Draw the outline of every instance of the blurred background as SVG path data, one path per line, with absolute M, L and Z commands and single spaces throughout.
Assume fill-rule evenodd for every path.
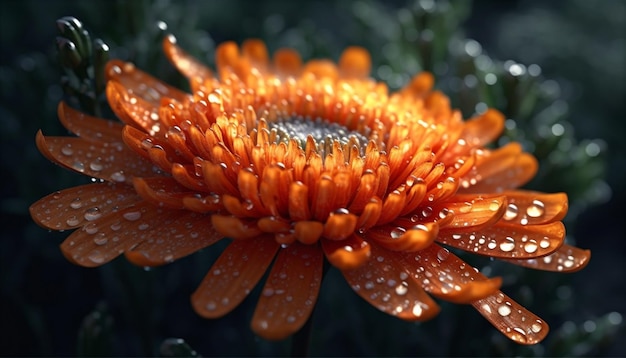
M 499 145 L 515 139 L 540 159 L 541 170 L 527 187 L 549 192 L 566 191 L 570 197 L 570 211 L 565 220 L 569 242 L 593 252 L 591 262 L 582 272 L 566 275 L 538 272 L 497 262 L 466 257 L 486 274 L 503 276 L 503 291 L 550 323 L 552 333 L 540 344 L 528 347 L 511 343 L 470 307 L 442 303 L 442 314 L 428 322 L 415 324 L 397 320 L 374 309 L 354 294 L 335 269 L 328 271 L 314 315 L 310 355 L 319 356 L 623 356 L 626 306 L 625 180 L 626 136 L 625 106 L 626 2 L 618 0 L 576 0 L 549 2 L 536 0 L 414 1 L 248 1 L 244 0 L 188 1 L 76 1 L 0 0 L 0 149 L 2 161 L 0 256 L 0 356 L 171 356 L 190 355 L 219 356 L 288 355 L 293 342 L 267 342 L 256 338 L 248 328 L 258 291 L 233 312 L 220 320 L 203 320 L 192 311 L 189 298 L 219 252 L 219 246 L 149 271 L 130 265 L 122 258 L 95 270 L 72 265 L 63 258 L 58 246 L 69 233 L 48 232 L 32 223 L 27 206 L 54 191 L 90 181 L 47 162 L 34 146 L 34 135 L 39 128 L 49 135 L 66 135 L 56 116 L 56 107 L 61 98 L 77 99 L 85 90 L 58 57 L 56 20 L 66 15 L 78 18 L 93 40 L 98 38 L 108 45 L 111 57 L 129 60 L 170 83 L 187 89 L 185 82 L 163 58 L 160 41 L 166 31 L 176 35 L 182 47 L 212 66 L 214 46 L 223 41 L 258 37 L 267 42 L 270 51 L 286 46 L 298 49 L 304 58 L 327 57 L 336 60 L 344 47 L 356 44 L 370 49 L 374 65 L 372 75 L 396 90 L 422 69 L 436 73 L 437 85 L 467 117 L 494 106 L 509 118 Z M 96 94 L 91 102 L 99 108 L 103 100 Z

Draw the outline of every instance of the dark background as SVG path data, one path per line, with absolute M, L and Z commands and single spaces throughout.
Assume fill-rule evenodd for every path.
M 624 335 L 626 245 L 624 240 L 625 124 L 626 2 L 617 0 L 523 1 L 389 1 L 177 1 L 1 1 L 0 6 L 0 139 L 2 163 L 0 254 L 0 354 L 37 356 L 100 355 L 172 355 L 181 345 L 160 345 L 168 337 L 182 338 L 201 355 L 288 355 L 291 341 L 269 343 L 256 338 L 248 328 L 255 301 L 255 293 L 231 314 L 220 320 L 203 320 L 193 313 L 188 298 L 217 256 L 219 248 L 207 250 L 164 267 L 148 271 L 128 265 L 123 258 L 96 270 L 74 266 L 63 258 L 57 245 L 69 234 L 48 232 L 33 224 L 28 214 L 28 205 L 53 191 L 90 181 L 48 163 L 35 149 L 34 136 L 39 128 L 49 135 L 65 135 L 56 118 L 56 105 L 64 96 L 59 82 L 63 73 L 55 55 L 56 19 L 68 15 L 78 17 L 94 38 L 101 37 L 111 48 L 111 57 L 126 59 L 176 85 L 186 86 L 162 57 L 156 21 L 164 20 L 185 49 L 210 64 L 215 43 L 260 36 L 272 51 L 284 45 L 297 48 L 304 56 L 337 58 L 342 48 L 355 44 L 369 48 L 374 62 L 373 75 L 396 89 L 421 68 L 437 73 L 437 86 L 451 96 L 453 103 L 470 116 L 481 102 L 497 108 L 516 121 L 501 140 L 518 139 L 541 160 L 542 169 L 529 187 L 547 191 L 566 191 L 570 197 L 570 212 L 566 220 L 569 241 L 592 250 L 592 260 L 585 270 L 571 275 L 531 272 L 488 261 L 475 261 L 484 272 L 504 277 L 503 290 L 549 322 L 552 331 L 545 341 L 533 347 L 518 346 L 505 339 L 470 307 L 443 304 L 441 315 L 423 324 L 406 323 L 380 313 L 357 297 L 334 269 L 326 277 L 313 321 L 312 355 L 357 356 L 389 355 L 626 356 L 626 345 L 616 337 Z M 507 60 L 541 67 L 541 74 L 511 77 Z M 498 75 L 498 84 L 488 87 L 481 82 L 487 72 Z M 558 122 L 566 131 L 556 140 L 549 129 Z M 473 75 L 480 85 L 471 86 Z M 523 98 L 538 98 L 533 102 L 524 102 Z

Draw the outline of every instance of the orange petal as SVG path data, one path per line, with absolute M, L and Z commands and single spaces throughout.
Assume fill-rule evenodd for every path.
M 422 321 L 430 319 L 439 313 L 440 308 L 434 301 L 404 269 L 390 252 L 376 247 L 376 245 L 371 245 L 372 258 L 368 260 L 361 266 L 354 269 L 342 271 L 344 277 L 356 293 L 376 308 L 390 315 L 409 321 Z
M 297 221 L 294 226 L 294 233 L 297 240 L 304 244 L 313 244 L 319 240 L 324 230 L 324 224 L 316 221 Z
M 196 194 L 179 184 L 177 181 L 170 177 L 161 177 L 141 178 L 135 177 L 133 180 L 133 184 L 135 189 L 139 195 L 156 206 L 164 206 L 173 209 L 183 209 L 184 207 L 183 199 L 188 196 Z
M 65 128 L 83 139 L 108 143 L 110 145 L 117 145 L 122 143 L 122 131 L 123 125 L 117 121 L 106 120 L 91 116 L 74 109 L 63 101 L 61 101 L 58 106 L 57 110 L 59 119 Z
M 422 97 L 431 90 L 435 82 L 435 78 L 431 73 L 427 72 L 421 72 L 413 77 L 410 83 L 404 88 L 401 91 L 405 93 L 412 93 L 416 97 Z
M 261 230 L 257 226 L 255 221 L 243 220 L 233 216 L 216 215 L 211 215 L 211 221 L 215 229 L 223 235 L 230 238 L 237 239 L 249 239 L 254 238 L 262 234 Z
M 127 92 L 132 94 L 146 101 L 151 102 L 158 106 L 161 98 L 165 97 L 174 99 L 178 101 L 184 101 L 189 95 L 136 68 L 134 64 L 117 60 L 112 60 L 107 63 L 106 70 L 107 80 L 114 81 L 123 85 Z
M 266 47 L 263 41 L 256 39 L 246 39 L 242 44 L 241 48 L 243 56 L 251 60 L 254 65 L 260 65 L 262 68 L 268 65 L 269 59 L 268 52 Z
M 433 243 L 437 236 L 438 232 L 438 224 L 433 222 L 421 224 L 415 222 L 410 226 L 399 226 L 394 224 L 377 227 L 374 227 L 363 235 L 368 238 L 376 241 L 376 243 L 389 250 L 396 251 L 406 251 L 411 252 L 424 249 Z
M 196 312 L 200 315 L 207 318 L 215 318 L 220 317 L 228 313 L 243 301 L 263 276 L 274 258 L 280 246 L 269 236 L 264 236 L 256 239 L 243 241 L 237 240 L 230 243 L 215 262 L 197 289 L 191 297 L 192 304 Z
M 334 240 L 322 240 L 322 247 L 326 256 L 326 257 L 331 264 L 341 270 L 350 270 L 361 266 L 370 258 L 371 254 L 370 245 L 360 237 L 356 235 L 352 235 L 346 239 L 338 241 Z
M 420 214 L 427 220 L 444 209 L 454 212 L 454 215 L 451 221 L 445 225 L 445 229 L 456 228 L 462 228 L 464 229 L 473 228 L 473 230 L 495 224 L 504 215 L 506 208 L 506 196 L 460 195 L 456 195 L 450 199 L 450 202 L 432 205 L 431 207 L 425 207 Z
M 334 79 L 338 78 L 339 73 L 337 68 L 335 64 L 331 61 L 327 60 L 309 60 L 305 65 L 303 71 L 305 73 L 309 73 L 313 75 L 317 78 L 325 78 Z
M 466 121 L 461 137 L 468 144 L 473 147 L 480 147 L 492 142 L 494 140 L 499 136 L 504 128 L 505 117 L 502 113 L 494 109 L 489 109 L 484 113 Z
M 334 213 L 329 216 L 324 226 L 324 230 L 323 234 L 325 238 L 332 240 L 342 240 L 348 237 L 353 234 L 356 228 L 357 220 L 358 220 L 357 216 L 348 212 L 343 212 L 339 213 Z
M 495 327 L 506 336 L 517 343 L 530 345 L 538 343 L 544 339 L 549 330 L 548 325 L 538 317 L 501 292 L 502 291 L 498 291 L 488 297 L 473 302 L 472 305 Z
M 253 331 L 264 339 L 273 340 L 280 340 L 286 338 L 300 329 L 308 319 L 316 302 L 322 279 L 323 263 L 323 254 L 318 245 L 304 245 L 296 242 L 279 251 L 264 287 L 253 316 L 251 324 Z
M 423 250 L 415 253 L 399 253 L 398 258 L 411 276 L 419 282 L 426 291 L 442 299 L 456 303 L 469 303 L 477 299 L 486 297 L 500 288 L 501 278 L 488 279 L 478 272 L 471 266 L 437 244 L 434 244 Z
M 354 47 L 349 47 L 344 50 L 339 60 L 339 69 L 342 76 L 349 77 L 365 78 L 370 74 L 371 68 L 371 59 L 368 51 L 361 47 L 352 46 Z
M 311 219 L 311 214 L 309 209 L 308 198 L 308 187 L 300 181 L 295 181 L 290 184 L 289 191 L 288 211 L 291 219 L 295 221 L 306 220 Z
M 67 259 L 79 265 L 89 267 L 99 266 L 106 263 L 145 240 L 154 239 L 155 233 L 150 230 L 157 227 L 157 233 L 164 225 L 173 224 L 173 218 L 180 217 L 180 211 L 159 209 L 146 202 L 141 202 L 133 206 L 125 208 L 110 214 L 102 219 L 88 223 L 71 234 L 61 245 L 61 250 Z
M 239 49 L 235 42 L 229 41 L 224 42 L 217 46 L 215 53 L 215 59 L 217 70 L 221 73 L 223 69 L 228 67 L 232 67 L 238 62 L 239 56 Z
M 580 270 L 588 264 L 591 254 L 589 250 L 585 250 L 565 244 L 552 254 L 539 258 L 518 260 L 516 259 L 511 259 L 503 260 L 517 265 L 546 271 L 565 272 L 575 272 Z
M 172 262 L 182 257 L 186 256 L 211 245 L 222 239 L 224 237 L 214 230 L 207 216 L 201 214 L 190 212 L 181 212 L 182 216 L 177 216 L 175 220 L 170 222 L 164 221 L 163 225 L 151 230 L 154 237 L 125 252 L 126 258 L 135 265 L 142 266 L 156 266 Z
M 176 67 L 179 72 L 189 79 L 195 78 L 206 79 L 212 77 L 212 72 L 210 69 L 190 55 L 176 44 L 176 38 L 172 35 L 167 35 L 163 40 L 163 47 L 165 54 L 171 63 Z
M 561 222 L 555 222 L 550 224 L 521 226 L 517 225 L 508 225 L 501 222 L 493 226 L 476 231 L 459 229 L 441 229 L 437 240 L 442 243 L 463 250 L 477 254 L 498 258 L 534 258 L 547 255 L 558 249 L 562 244 L 565 237 L 565 228 Z
M 530 225 L 545 224 L 561 220 L 566 216 L 568 209 L 568 199 L 565 193 L 546 194 L 538 192 L 517 190 L 518 191 L 508 191 L 502 194 L 507 196 L 508 202 L 507 209 L 502 219 L 507 223 L 525 225 Z
M 116 145 L 109 145 L 105 143 L 89 141 L 74 137 L 46 137 L 39 131 L 36 137 L 37 147 L 46 158 L 62 166 L 85 175 L 112 182 L 129 182 L 135 176 L 153 176 L 153 164 L 138 155 L 122 144 Z
M 68 230 L 84 225 L 89 222 L 98 220 L 117 210 L 137 203 L 142 200 L 130 186 L 124 185 L 115 185 L 107 183 L 98 183 L 72 187 L 46 196 L 30 206 L 29 210 L 34 221 L 43 227 L 54 230 Z
M 286 75 L 296 75 L 300 70 L 302 66 L 302 61 L 300 56 L 298 52 L 292 49 L 279 49 L 274 53 L 273 58 L 273 63 L 275 68 L 278 73 Z

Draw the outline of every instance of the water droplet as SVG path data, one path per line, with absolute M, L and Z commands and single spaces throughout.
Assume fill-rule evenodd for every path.
M 274 290 L 271 288 L 265 288 L 263 291 L 263 295 L 267 297 L 269 297 L 273 295 L 274 294 Z
M 424 218 L 425 218 L 429 217 L 432 213 L 433 209 L 430 207 L 425 207 L 422 211 L 421 213 Z
M 501 202 L 494 200 L 489 205 L 489 210 L 493 211 L 497 211 L 500 207 Z
M 98 231 L 98 227 L 94 224 L 96 223 L 91 223 L 84 226 L 83 229 L 87 234 L 96 234 Z
M 111 180 L 115 181 L 116 182 L 123 182 L 127 179 L 126 178 L 123 172 L 123 171 L 119 171 L 114 173 L 111 175 Z
M 546 237 L 544 237 L 540 242 L 540 247 L 543 249 L 545 249 L 549 247 L 550 245 L 550 240 Z
M 67 225 L 71 226 L 75 226 L 79 224 L 80 222 L 80 220 L 75 216 L 70 216 L 66 221 Z
M 403 284 L 399 285 L 395 288 L 395 290 L 396 294 L 401 296 L 406 294 L 408 290 L 407 286 Z
M 215 310 L 217 305 L 216 304 L 215 302 L 211 301 L 207 303 L 205 307 L 206 307 L 207 310 L 211 311 Z
M 488 248 L 491 249 L 495 249 L 497 246 L 497 244 L 495 240 L 489 240 L 488 244 L 487 245 Z
M 390 233 L 391 237 L 394 239 L 398 239 L 403 235 L 404 235 L 406 231 L 407 230 L 401 227 L 395 227 Z
M 528 253 L 533 253 L 537 251 L 538 247 L 538 246 L 534 240 L 532 241 L 530 241 L 525 244 L 524 245 L 524 250 Z
M 449 252 L 447 249 L 443 248 L 437 252 L 437 256 L 438 260 L 442 262 L 446 260 L 449 256 Z
M 286 319 L 288 323 L 294 323 L 296 321 L 296 317 L 291 315 L 286 318 Z
M 531 325 L 531 330 L 535 333 L 539 333 L 542 329 L 542 325 L 540 321 L 537 321 Z
M 131 221 L 135 221 L 141 218 L 141 213 L 138 211 L 134 211 L 132 212 L 127 212 L 122 215 L 126 220 Z
M 506 240 L 506 241 L 501 242 L 499 246 L 501 250 L 505 252 L 509 252 L 513 250 L 515 248 L 515 244 L 513 239 L 511 237 L 507 237 Z
M 105 245 L 108 241 L 108 240 L 105 234 L 103 233 L 99 233 L 93 240 L 94 244 L 98 245 L 99 246 Z
M 70 203 L 70 207 L 73 209 L 78 209 L 82 207 L 82 204 L 80 198 L 76 198 Z
M 544 214 L 545 210 L 545 206 L 544 203 L 538 200 L 533 200 L 532 204 L 526 209 L 526 211 L 527 215 L 534 218 L 539 217 Z
M 89 221 L 93 221 L 96 220 L 102 216 L 102 214 L 97 206 L 92 208 L 89 208 L 84 214 L 84 216 L 85 220 Z
M 96 251 L 93 251 L 88 257 L 91 261 L 97 264 L 100 264 L 104 262 L 104 257 L 100 252 Z
M 145 223 L 143 223 L 138 226 L 138 229 L 142 231 L 147 229 L 149 228 L 149 224 Z
M 417 317 L 421 316 L 423 311 L 423 309 L 420 302 L 419 304 L 419 302 L 415 304 L 412 309 L 412 314 Z
M 95 162 L 91 162 L 89 166 L 90 169 L 97 172 L 102 170 L 103 168 L 103 166 L 101 162 L 99 161 L 93 161 Z
M 110 229 L 113 231 L 117 231 L 121 229 L 121 223 L 120 221 L 116 221 L 110 225 Z
M 507 305 L 502 305 L 498 307 L 498 313 L 502 316 L 504 317 L 509 315 L 511 312 L 511 310 L 509 306 Z
M 66 146 L 61 149 L 61 153 L 67 156 L 71 156 L 74 153 L 72 147 L 71 149 L 71 144 L 67 144 Z
M 504 219 L 507 220 L 511 220 L 517 217 L 519 211 L 518 207 L 514 204 L 510 203 L 509 205 L 508 203 L 507 209 L 504 215 Z

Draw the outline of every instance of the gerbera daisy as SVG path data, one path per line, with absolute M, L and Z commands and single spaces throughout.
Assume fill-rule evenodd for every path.
M 61 244 L 62 253 L 72 262 L 89 267 L 102 265 L 122 254 L 134 264 L 148 267 L 168 263 L 226 238 L 232 239 L 190 299 L 197 313 L 208 318 L 222 317 L 236 307 L 270 269 L 252 319 L 252 329 L 262 338 L 280 340 L 299 330 L 310 316 L 320 288 L 325 260 L 340 271 L 355 292 L 381 311 L 408 321 L 430 319 L 440 308 L 430 296 L 458 303 L 469 303 L 505 335 L 518 343 L 531 344 L 541 341 L 549 331 L 546 323 L 500 291 L 500 278 L 487 278 L 450 251 L 450 247 L 536 269 L 566 272 L 576 271 L 588 263 L 589 252 L 564 244 L 565 230 L 561 221 L 567 212 L 567 195 L 517 190 L 535 175 L 538 163 L 515 142 L 494 150 L 484 147 L 502 132 L 504 117 L 493 109 L 466 121 L 442 93 L 432 90 L 434 79 L 429 73 L 418 74 L 400 91 L 390 94 L 386 85 L 368 77 L 371 65 L 368 51 L 358 47 L 346 48 L 337 64 L 326 60 L 313 60 L 303 63 L 298 53 L 289 49 L 278 50 L 271 59 L 263 42 L 249 39 L 239 47 L 232 41 L 217 47 L 215 73 L 180 49 L 171 35 L 164 40 L 164 52 L 178 70 L 189 79 L 192 93 L 185 93 L 137 69 L 133 64 L 115 60 L 108 63 L 106 93 L 110 105 L 122 123 L 96 118 L 79 112 L 61 102 L 58 112 L 63 125 L 78 137 L 50 137 L 38 132 L 36 141 L 41 152 L 53 162 L 101 181 L 56 192 L 30 206 L 34 221 L 52 230 L 77 229 Z

